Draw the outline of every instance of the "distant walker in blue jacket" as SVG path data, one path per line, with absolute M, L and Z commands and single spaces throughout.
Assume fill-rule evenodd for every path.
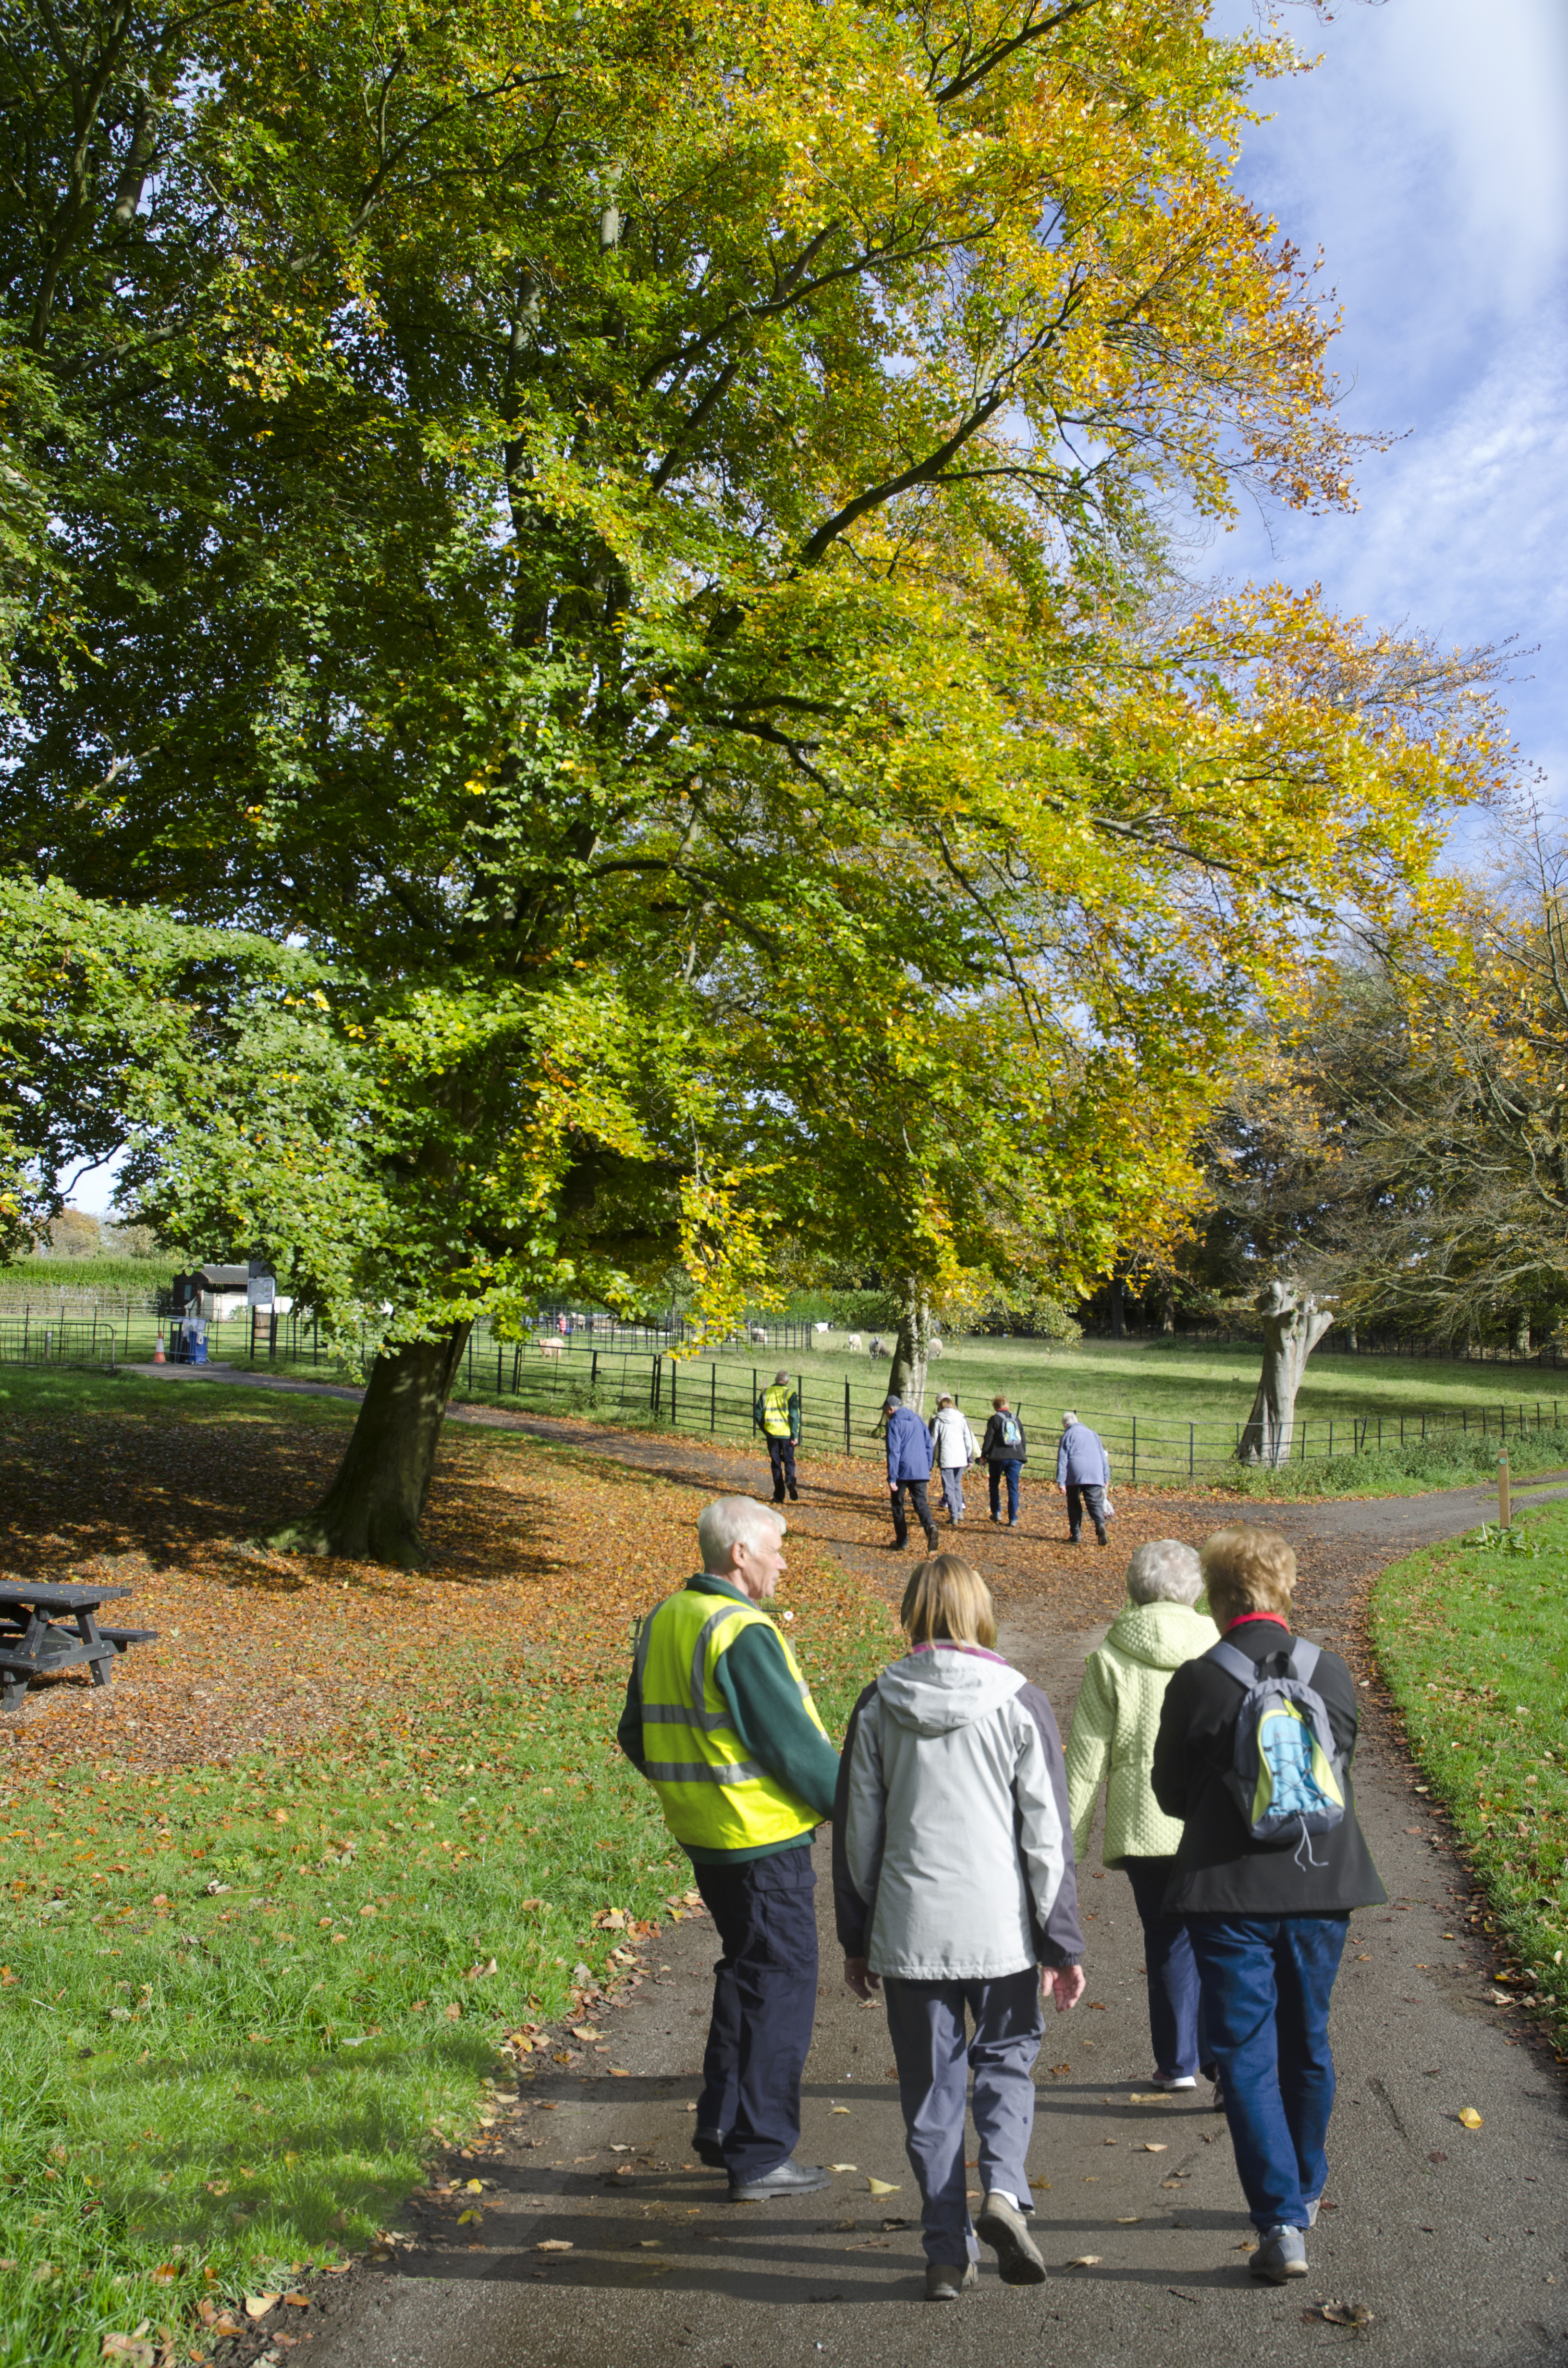
M 936 1553 L 938 1540 L 928 1503 L 928 1484 L 932 1467 L 933 1445 L 931 1431 L 920 1415 L 894 1395 L 885 1400 L 888 1486 L 894 1531 L 894 1551 L 903 1551 L 907 1545 L 908 1525 L 903 1504 L 903 1491 L 907 1487 L 930 1552 Z
M 1070 1543 L 1079 1543 L 1084 1511 L 1087 1508 L 1099 1545 L 1108 1543 L 1106 1525 L 1108 1510 L 1105 1497 L 1110 1476 L 1108 1457 L 1102 1439 L 1080 1420 L 1074 1411 L 1064 1412 L 1057 1459 L 1057 1485 L 1066 1500 Z

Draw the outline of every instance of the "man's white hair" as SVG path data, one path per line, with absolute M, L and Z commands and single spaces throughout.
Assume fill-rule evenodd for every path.
M 1062 1413 L 1062 1419 L 1063 1428 L 1077 1426 L 1079 1419 L 1077 1413 L 1072 1409 Z
M 1127 1592 L 1133 1604 L 1167 1601 L 1190 1607 L 1195 1603 L 1203 1585 L 1199 1555 L 1195 1548 L 1176 1540 L 1163 1539 L 1142 1543 L 1131 1555 L 1127 1573 Z
M 704 1571 L 718 1574 L 728 1560 L 731 1548 L 739 1543 L 771 1543 L 786 1532 L 787 1521 L 775 1508 L 747 1496 L 734 1495 L 718 1498 L 704 1508 L 698 1520 L 698 1536 Z

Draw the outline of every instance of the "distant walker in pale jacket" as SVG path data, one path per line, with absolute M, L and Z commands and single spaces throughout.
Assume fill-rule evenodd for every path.
M 1043 2033 L 1042 1995 L 1053 1992 L 1059 2012 L 1074 2007 L 1084 1989 L 1064 1762 L 1048 1699 L 994 1651 L 995 1626 L 990 1594 L 977 1571 L 948 1553 L 916 1566 L 900 1613 L 913 1649 L 861 1694 L 846 1733 L 834 1827 L 835 1907 L 846 1982 L 864 1999 L 883 1981 L 910 2162 L 921 2188 L 927 2301 L 950 2302 L 976 2280 L 976 2233 L 995 2249 L 1005 2283 L 1032 2285 L 1048 2274 L 1024 2218 L 1032 2206 L 1025 2168 L 1036 2102 L 1031 2074 Z M 973 2226 L 967 2208 L 964 2148 L 965 2092 L 971 2069 L 983 2207 Z M 966 2009 L 975 2031 L 966 2047 Z
M 1075 1853 L 1081 1859 L 1088 1844 L 1099 1785 L 1108 1783 L 1103 1864 L 1127 1873 L 1143 1929 L 1155 2086 L 1168 2090 L 1195 2089 L 1197 2071 L 1210 2068 L 1196 1963 L 1185 1922 L 1161 1908 L 1184 1828 L 1160 1810 L 1152 1792 L 1151 1768 L 1165 1691 L 1175 1668 L 1208 1651 L 1217 1640 L 1213 1621 L 1191 1608 L 1203 1588 L 1197 1552 L 1177 1541 L 1162 1539 L 1139 1547 L 1126 1575 L 1129 1603 L 1112 1624 L 1104 1645 L 1089 1657 L 1075 1707 L 1066 1758 Z
M 962 1521 L 966 1508 L 962 1486 L 963 1472 L 976 1458 L 979 1451 L 970 1422 L 949 1393 L 939 1395 L 933 1430 L 934 1453 L 940 1474 L 944 1499 L 952 1523 Z
M 1106 1523 L 1108 1509 L 1105 1498 L 1110 1477 L 1108 1456 L 1102 1439 L 1080 1420 L 1075 1411 L 1064 1412 L 1057 1458 L 1057 1484 L 1066 1501 L 1070 1543 L 1079 1543 L 1084 1511 L 1088 1510 L 1099 1545 L 1108 1543 Z

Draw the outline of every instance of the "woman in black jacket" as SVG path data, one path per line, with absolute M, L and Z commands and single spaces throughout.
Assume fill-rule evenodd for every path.
M 1237 1725 L 1248 1689 L 1209 1652 L 1177 1668 L 1166 1692 L 1151 1774 L 1160 1808 L 1185 1826 L 1164 1908 L 1185 1918 L 1199 1972 L 1210 2049 L 1219 2065 L 1239 2174 L 1260 2238 L 1250 2263 L 1254 2274 L 1278 2283 L 1307 2272 L 1302 2230 L 1313 2226 L 1327 2169 L 1324 2144 L 1335 2084 L 1327 2032 L 1329 2001 L 1352 1909 L 1387 1900 L 1357 1821 L 1350 1770 L 1358 1725 L 1355 1686 L 1342 1658 L 1324 1650 L 1307 1678 L 1326 1712 L 1344 1815 L 1330 1829 L 1276 1841 L 1256 1840 L 1233 1789 Z M 1200 1559 L 1210 1608 L 1223 1641 L 1256 1666 L 1259 1678 L 1285 1676 L 1294 1644 L 1287 1616 L 1296 1578 L 1294 1552 L 1279 1534 L 1246 1525 L 1219 1531 L 1202 1547 Z
M 1019 1417 L 1010 1408 L 1007 1397 L 1002 1394 L 992 1398 L 993 1410 L 983 1438 L 980 1455 L 989 1467 L 990 1516 L 993 1523 L 1000 1523 L 1002 1517 L 1000 1508 L 1002 1486 L 1006 1484 L 1008 1506 L 1007 1526 L 1019 1526 L 1019 1474 L 1027 1455 L 1027 1440 Z

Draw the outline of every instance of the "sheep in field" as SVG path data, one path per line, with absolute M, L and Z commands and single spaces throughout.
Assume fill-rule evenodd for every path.
M 869 1355 L 873 1360 L 892 1358 L 892 1348 L 878 1335 L 873 1338 L 869 1345 Z
M 852 1333 L 847 1338 L 846 1346 L 849 1350 L 858 1353 L 862 1350 L 863 1345 L 861 1336 L 858 1333 Z

